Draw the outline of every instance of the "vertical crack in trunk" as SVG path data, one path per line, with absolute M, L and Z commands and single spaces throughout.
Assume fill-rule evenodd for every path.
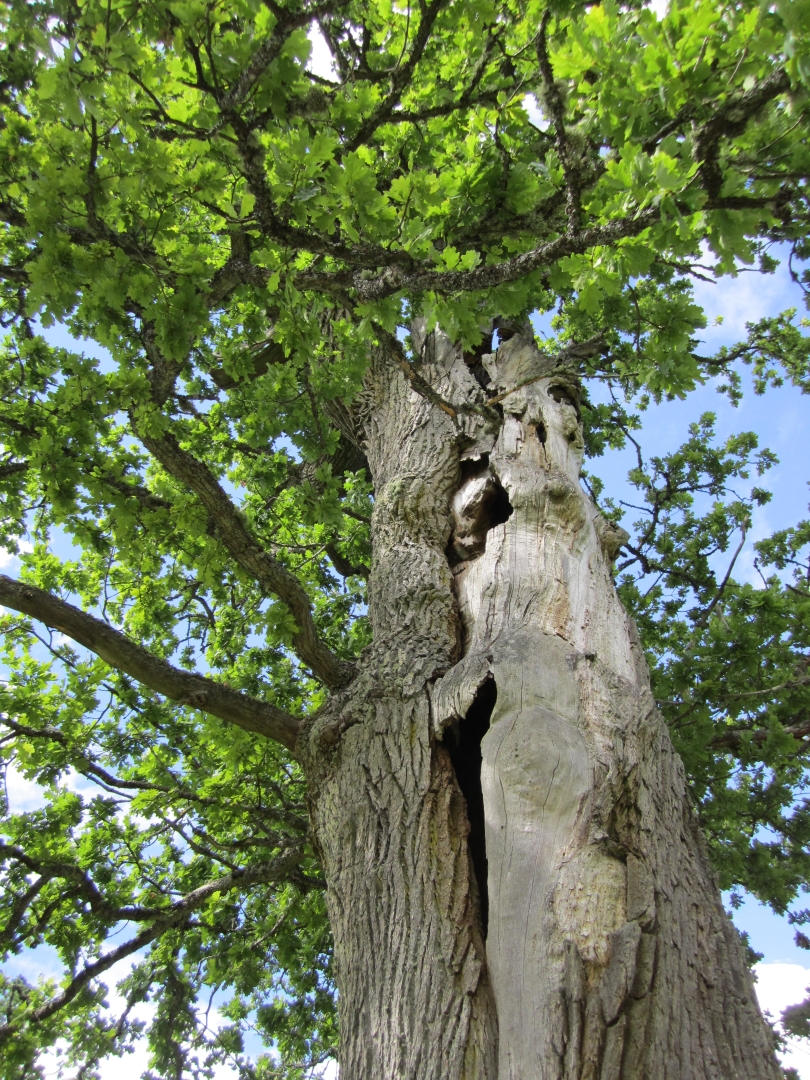
M 722 911 L 678 760 L 655 708 L 636 632 L 616 596 L 610 564 L 624 535 L 602 520 L 578 483 L 584 448 L 576 377 L 539 352 L 528 330 L 499 325 L 499 353 L 479 359 L 503 402 L 497 431 L 478 416 L 449 417 L 419 396 L 380 352 L 365 384 L 367 455 L 375 485 L 374 556 L 368 606 L 375 640 L 352 686 L 329 702 L 303 741 L 315 830 L 323 857 L 341 1000 L 341 1077 L 351 1080 L 638 1080 L 776 1079 L 778 1071 L 735 932 Z M 450 401 L 481 399 L 474 373 L 449 340 L 436 332 L 424 350 L 423 377 Z M 343 736 L 322 748 L 317 733 L 332 722 Z M 417 352 L 426 343 L 414 327 Z
M 634 629 L 616 595 L 610 564 L 623 537 L 602 519 L 579 484 L 584 446 L 577 379 L 538 351 L 529 333 L 514 333 L 486 363 L 494 386 L 503 396 L 504 420 L 493 443 L 475 445 L 477 465 L 463 475 L 453 499 L 453 581 L 461 624 L 462 658 L 433 689 L 434 725 L 458 726 L 457 778 L 462 790 L 475 779 L 486 829 L 487 968 L 498 1014 L 498 1080 L 654 1080 L 776 1079 L 775 1062 L 742 957 L 715 892 L 700 835 L 686 799 L 683 771 L 655 709 Z M 499 688 L 487 732 L 480 727 L 481 690 Z M 470 805 L 470 855 L 480 881 L 481 857 Z M 464 776 L 475 746 L 474 777 Z M 496 514 L 507 501 L 512 512 Z
M 459 786 L 465 801 L 469 825 L 468 848 L 477 890 L 483 938 L 487 936 L 489 907 L 487 881 L 488 866 L 486 848 L 484 799 L 481 776 L 482 762 L 481 744 L 490 726 L 490 721 L 497 699 L 497 687 L 494 679 L 488 678 L 482 685 L 464 719 L 459 723 L 448 728 L 444 741 L 447 747 Z

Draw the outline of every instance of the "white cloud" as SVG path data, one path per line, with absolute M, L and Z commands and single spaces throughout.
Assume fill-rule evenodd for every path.
M 308 31 L 308 37 L 312 46 L 312 51 L 306 68 L 317 76 L 335 82 L 335 70 L 331 52 L 327 43 L 319 28 L 313 24 Z
M 773 316 L 788 308 L 801 306 L 801 295 L 791 279 L 786 264 L 782 262 L 773 274 L 763 274 L 757 271 L 742 270 L 736 277 L 726 276 L 714 282 L 694 281 L 695 301 L 703 307 L 709 325 L 700 335 L 711 348 L 745 338 L 745 322 L 755 322 L 767 316 Z M 723 323 L 715 326 L 715 318 L 722 317 Z
M 540 130 L 544 131 L 549 127 L 549 122 L 540 108 L 535 95 L 531 94 L 524 95 L 523 104 L 531 123 Z
M 764 962 L 756 965 L 754 969 L 757 977 L 756 990 L 761 1008 L 770 1015 L 772 1019 L 777 1020 L 784 1009 L 803 1000 L 810 985 L 810 969 L 794 963 L 769 963 Z M 783 1065 L 796 1069 L 802 1080 L 810 1080 L 810 1040 L 790 1038 L 788 1042 L 788 1050 L 781 1058 Z
M 7 766 L 5 780 L 9 814 L 19 814 L 40 809 L 46 805 L 46 800 L 41 786 L 35 782 L 27 779 L 21 774 L 13 762 Z
M 649 6 L 659 20 L 665 17 L 667 13 L 669 5 L 669 0 L 650 0 Z
M 29 780 L 22 775 L 14 761 L 11 761 L 6 770 L 6 791 L 8 800 L 9 814 L 19 814 L 29 812 L 43 808 L 48 803 L 45 794 L 46 789 L 35 781 Z M 70 769 L 61 776 L 58 786 L 85 797 L 91 797 L 99 791 L 98 786 L 92 781 Z
M 0 570 L 4 570 L 8 569 L 15 570 L 19 567 L 19 559 L 17 555 L 6 549 L 0 549 Z
M 5 548 L 0 548 L 0 570 L 10 570 L 15 571 L 19 568 L 20 562 L 18 554 Z M 33 544 L 25 539 L 18 542 L 19 553 L 30 553 L 33 549 Z

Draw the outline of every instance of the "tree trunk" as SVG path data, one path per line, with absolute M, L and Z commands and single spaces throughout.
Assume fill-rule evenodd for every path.
M 359 413 L 376 494 L 369 610 L 374 636 L 357 680 L 314 719 L 304 744 L 314 826 L 327 880 L 340 1000 L 342 1080 L 709 1080 L 761 1080 L 780 1076 L 736 933 L 723 912 L 679 761 L 655 707 L 634 627 L 618 601 L 609 568 L 624 536 L 601 518 L 578 484 L 583 448 L 576 375 L 553 367 L 526 332 L 516 333 L 493 355 L 465 360 L 443 335 L 414 333 L 423 378 L 453 405 L 481 406 L 489 395 L 503 395 L 500 407 L 449 413 L 419 394 L 382 351 L 374 360 Z

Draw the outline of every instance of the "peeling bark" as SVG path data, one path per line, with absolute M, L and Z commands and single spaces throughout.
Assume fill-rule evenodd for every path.
M 417 326 L 413 334 L 424 360 L 419 374 L 447 401 L 481 406 L 494 394 L 503 409 L 448 415 L 414 391 L 400 369 L 376 356 L 359 411 L 376 492 L 369 611 L 375 637 L 357 676 L 303 732 L 300 746 L 310 782 L 313 821 L 325 868 L 340 993 L 343 1080 L 419 1078 L 495 1080 L 759 1080 L 780 1075 L 736 933 L 723 912 L 679 761 L 655 707 L 635 629 L 615 594 L 610 565 L 625 536 L 602 519 L 578 484 L 583 450 L 576 377 L 541 354 L 528 334 L 518 331 L 493 354 L 473 357 L 489 382 L 439 333 L 424 338 Z

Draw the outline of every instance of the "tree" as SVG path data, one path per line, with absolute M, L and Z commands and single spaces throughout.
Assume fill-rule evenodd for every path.
M 777 1077 L 771 1033 L 760 1017 L 742 946 L 720 903 L 718 887 L 745 886 L 785 911 L 806 881 L 810 809 L 801 798 L 809 744 L 807 522 L 760 544 L 761 589 L 717 571 L 716 554 L 735 551 L 765 490 L 733 487 L 773 462 L 746 434 L 717 447 L 705 416 L 679 452 L 634 471 L 645 511 L 631 538 L 616 507 L 580 485 L 582 460 L 633 437 L 639 403 L 672 398 L 719 374 L 740 394 L 739 362 L 752 364 L 759 388 L 785 377 L 807 389 L 809 347 L 792 311 L 752 326 L 738 348 L 700 356 L 692 275 L 734 273 L 741 262 L 773 269 L 772 243 L 788 245 L 797 281 L 808 249 L 807 3 L 674 3 L 662 22 L 640 5 L 437 0 L 412 6 L 354 2 L 13 0 L 3 8 L 2 144 L 3 544 L 23 553 L 20 578 L 0 577 L 8 679 L 2 690 L 3 755 L 50 789 L 46 808 L 4 819 L 3 949 L 54 946 L 66 967 L 59 985 L 3 979 L 2 1076 L 35 1076 L 42 1050 L 57 1044 L 82 1076 L 139 1035 L 131 1009 L 151 996 L 153 1075 L 177 1078 L 227 1059 L 249 1077 L 298 1076 L 335 1053 L 338 988 L 342 1078 Z M 105 1009 L 104 973 L 129 956 L 122 1016 Z M 54 322 L 106 349 L 101 360 L 47 341 Z M 277 1055 L 249 1063 L 240 1031 L 252 1023 Z M 331 79 L 306 68 L 315 31 L 334 57 Z M 527 315 L 556 310 L 554 339 L 537 345 Z M 197 1001 L 218 990 L 230 994 L 215 1032 Z M 64 784 L 71 774 L 95 785 L 93 796 Z

